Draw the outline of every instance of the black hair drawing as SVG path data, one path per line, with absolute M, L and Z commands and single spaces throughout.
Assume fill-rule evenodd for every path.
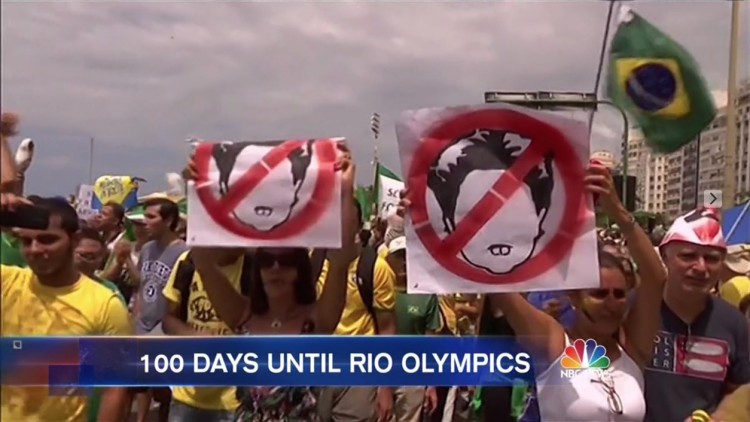
M 244 149 L 250 146 L 271 147 L 279 146 L 287 141 L 272 141 L 259 143 L 248 142 L 230 143 L 218 143 L 213 146 L 212 155 L 219 173 L 219 194 L 224 197 L 228 194 L 230 186 L 230 177 L 235 167 L 238 157 Z M 292 183 L 294 187 L 290 200 L 286 217 L 280 222 L 269 229 L 271 230 L 286 222 L 290 215 L 292 210 L 299 200 L 298 194 L 301 187 L 306 178 L 312 160 L 314 140 L 309 140 L 290 152 L 286 157 L 291 166 Z M 268 207 L 260 206 L 255 208 L 256 215 L 269 215 L 274 211 Z
M 509 135 L 517 138 L 518 134 L 498 130 L 478 129 L 473 132 L 459 137 L 442 151 L 431 165 L 427 180 L 427 186 L 434 195 L 440 208 L 444 233 L 450 233 L 456 230 L 456 210 L 460 192 L 467 177 L 474 171 L 489 170 L 509 170 L 523 151 L 526 146 L 514 144 Z M 554 184 L 553 167 L 553 154 L 549 153 L 544 158 L 540 166 L 536 166 L 524 177 L 523 182 L 529 188 L 536 212 L 538 223 L 538 231 L 533 239 L 534 247 L 543 234 L 542 225 L 550 207 Z M 504 273 L 508 271 L 497 272 L 485 266 L 479 266 L 487 271 L 495 273 Z M 451 151 L 450 156 L 446 156 L 447 151 Z

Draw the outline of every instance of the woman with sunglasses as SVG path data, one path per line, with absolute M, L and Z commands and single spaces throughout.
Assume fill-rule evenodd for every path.
M 635 298 L 629 311 L 627 302 L 628 294 L 634 283 L 621 257 L 603 251 L 599 252 L 601 288 L 570 292 L 570 299 L 576 314 L 575 323 L 566 330 L 559 322 L 531 305 L 519 294 L 496 294 L 489 297 L 493 306 L 502 310 L 517 334 L 520 343 L 528 348 L 537 362 L 552 362 L 546 368 L 537 368 L 537 398 L 542 421 L 643 421 L 645 411 L 643 369 L 651 359 L 653 352 L 653 338 L 660 324 L 660 311 L 662 292 L 666 274 L 648 236 L 621 203 L 614 187 L 610 171 L 592 162 L 584 179 L 585 189 L 598 196 L 598 203 L 618 226 L 627 243 L 629 251 L 639 270 L 642 280 L 635 291 Z M 605 348 L 611 363 L 609 368 L 602 373 L 583 369 L 569 379 L 561 376 L 565 348 L 579 340 L 593 339 Z
M 345 304 L 349 263 L 355 258 L 358 248 L 353 244 L 358 227 L 354 223 L 343 227 L 343 244 L 341 249 L 328 251 L 329 269 L 325 285 L 320 295 L 316 297 L 317 274 L 313 272 L 308 250 L 304 248 L 259 248 L 255 250 L 252 271 L 249 297 L 242 296 L 231 284 L 216 263 L 217 249 L 205 248 L 193 248 L 191 255 L 196 270 L 204 281 L 204 288 L 219 318 L 242 335 L 257 335 L 332 334 L 338 324 Z M 241 404 L 235 415 L 235 420 L 245 422 L 261 422 L 317 421 L 316 397 L 311 387 L 239 387 L 237 395 Z M 342 222 L 355 222 L 356 209 L 353 189 L 355 168 L 349 155 L 345 153 L 336 165 L 337 171 L 342 171 Z M 195 174 L 193 162 L 190 164 L 191 174 Z
M 664 268 L 648 236 L 625 208 L 618 197 L 609 170 L 593 162 L 587 171 L 584 181 L 585 189 L 598 197 L 598 204 L 619 227 L 641 277 L 631 309 L 626 313 L 629 283 L 622 259 L 605 252 L 599 253 L 601 287 L 596 289 L 573 291 L 569 296 L 576 314 L 575 323 L 567 329 L 551 316 L 531 304 L 519 292 L 487 295 L 495 312 L 502 312 L 515 332 L 519 343 L 528 349 L 536 361 L 537 397 L 541 419 L 546 422 L 605 421 L 643 421 L 645 412 L 643 369 L 653 356 L 653 339 L 660 325 L 660 312 L 662 293 L 666 275 Z M 611 363 L 609 368 L 602 373 L 584 369 L 568 379 L 561 376 L 564 350 L 578 339 L 592 339 L 605 348 Z M 401 205 L 408 206 L 410 201 L 404 200 Z M 545 366 L 539 362 L 550 363 Z

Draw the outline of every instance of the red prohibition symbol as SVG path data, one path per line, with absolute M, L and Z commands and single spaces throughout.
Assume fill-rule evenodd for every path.
M 195 150 L 195 160 L 198 172 L 197 187 L 197 195 L 207 213 L 214 222 L 233 234 L 250 239 L 265 240 L 281 240 L 304 233 L 319 221 L 334 196 L 335 176 L 334 164 L 337 157 L 335 140 L 320 140 L 313 143 L 314 156 L 318 162 L 317 176 L 311 199 L 281 226 L 269 231 L 259 231 L 237 220 L 232 213 L 249 194 L 280 164 L 296 149 L 306 142 L 301 140 L 291 140 L 273 148 L 234 183 L 224 197 L 217 197 L 213 191 L 213 185 L 208 178 L 214 143 L 202 143 Z
M 425 136 L 413 156 L 408 175 L 408 182 L 412 203 L 409 209 L 415 232 L 429 254 L 444 268 L 457 276 L 477 283 L 498 285 L 521 283 L 542 275 L 555 266 L 569 254 L 582 226 L 587 207 L 582 185 L 584 170 L 579 158 L 565 135 L 552 125 L 520 112 L 504 109 L 492 109 L 471 112 L 455 116 L 431 129 Z M 504 200 L 488 191 L 474 207 L 457 225 L 454 231 L 441 240 L 430 221 L 426 204 L 427 176 L 431 165 L 442 152 L 460 137 L 477 129 L 503 130 L 516 133 L 533 141 L 516 160 L 509 170 L 503 173 L 494 184 L 492 189 L 504 198 L 509 198 L 520 189 L 526 175 L 535 167 L 539 165 L 548 153 L 553 153 L 553 164 L 560 173 L 565 193 L 564 211 L 559 228 L 542 250 L 520 265 L 511 273 L 499 275 L 486 272 L 458 258 L 459 251 L 469 243 L 476 234 L 505 204 Z

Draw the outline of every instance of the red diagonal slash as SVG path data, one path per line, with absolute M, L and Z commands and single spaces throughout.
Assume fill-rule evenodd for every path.
M 454 256 L 471 241 L 476 234 L 493 216 L 497 214 L 514 193 L 524 184 L 523 179 L 544 159 L 544 155 L 551 149 L 540 143 L 532 143 L 516 160 L 512 166 L 500 176 L 493 186 L 461 220 L 457 225 L 455 230 L 444 239 L 439 253 L 448 256 Z

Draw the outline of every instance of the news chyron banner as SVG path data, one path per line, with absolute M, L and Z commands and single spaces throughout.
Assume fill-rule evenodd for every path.
M 2 366 L 0 376 L 3 386 L 49 386 L 52 393 L 75 387 L 122 386 L 221 386 L 234 385 L 257 386 L 427 386 L 453 385 L 506 386 L 518 381 L 533 382 L 532 358 L 509 338 L 402 337 L 309 336 L 279 337 L 238 337 L 177 338 L 93 337 L 42 337 L 1 338 Z

